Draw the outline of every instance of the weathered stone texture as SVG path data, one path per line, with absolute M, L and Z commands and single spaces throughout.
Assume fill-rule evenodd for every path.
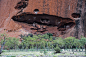
M 71 15 L 72 13 L 76 13 L 78 11 L 76 10 L 77 6 L 78 0 L 28 0 L 28 6 L 22 10 L 24 11 L 22 12 L 29 12 L 33 14 L 35 14 L 34 11 L 34 9 L 39 9 L 38 15 L 39 14 L 47 14 L 51 15 L 60 16 L 64 18 L 69 18 L 74 19 Z M 16 23 L 12 20 L 11 19 L 13 16 L 17 14 L 20 10 L 18 10 L 14 8 L 17 4 L 17 3 L 21 1 L 22 0 L 0 0 L 0 28 L 1 32 L 5 30 L 3 29 L 12 30 L 17 30 L 23 27 L 19 24 L 17 23 Z M 65 37 L 63 38 L 70 36 L 76 36 L 74 35 L 75 33 L 75 32 L 77 29 L 72 28 L 71 31 L 63 35 L 61 35 L 61 37 Z M 11 33 L 13 32 L 8 32 L 9 36 L 11 34 L 9 33 L 13 34 Z M 83 24 L 82 25 L 82 21 L 81 22 L 81 26 L 80 24 L 81 28 Z M 83 33 L 82 31 L 81 29 L 81 33 Z M 85 2 L 85 0 L 82 1 Z M 84 12 L 83 9 L 82 11 Z M 82 35 L 84 34 L 80 34 Z

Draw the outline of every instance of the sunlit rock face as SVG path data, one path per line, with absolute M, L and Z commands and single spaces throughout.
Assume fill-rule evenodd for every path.
M 81 31 L 84 30 L 85 30 L 83 24 L 86 24 L 81 21 L 86 19 L 81 17 L 85 15 L 82 13 L 86 12 L 84 11 L 85 5 L 85 1 L 83 0 L 84 1 L 72 0 L 0 0 L 0 31 L 1 33 L 6 32 L 8 34 L 10 35 L 8 36 L 18 37 L 18 35 L 22 34 L 26 34 L 30 33 L 37 34 L 51 33 L 55 36 L 63 37 L 64 38 L 70 36 L 74 36 L 78 38 L 80 38 L 81 34 L 83 36 L 85 32 Z M 76 16 L 78 18 L 79 16 L 80 26 L 81 28 L 78 30 L 81 32 L 77 32 L 77 28 L 79 27 L 75 26 L 76 25 L 75 20 Z M 79 6 L 82 5 L 82 8 L 84 8 L 80 10 L 81 7 Z M 80 4 L 80 2 L 81 2 L 83 3 Z M 35 11 L 36 9 L 36 13 Z M 78 13 L 80 14 L 77 14 Z

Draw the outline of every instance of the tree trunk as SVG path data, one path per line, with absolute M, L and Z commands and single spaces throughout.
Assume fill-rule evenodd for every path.
M 3 48 L 4 44 L 3 46 L 4 42 L 1 46 L 0 53 L 1 55 Z
M 2 52 L 3 48 L 5 44 L 5 36 L 4 39 L 2 46 L 1 44 L 0 55 Z
M 0 53 L 1 55 L 2 51 L 0 48 Z

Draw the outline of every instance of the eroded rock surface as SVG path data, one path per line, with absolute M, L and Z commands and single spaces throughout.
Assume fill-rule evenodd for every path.
M 1 33 L 5 32 L 11 36 L 15 37 L 19 37 L 17 36 L 21 34 L 26 34 L 31 33 L 36 34 L 43 33 L 41 34 L 46 33 L 53 33 L 53 35 L 65 38 L 65 37 L 72 36 L 78 36 L 77 38 L 81 37 L 77 35 L 84 35 L 84 33 L 82 31 L 83 28 L 80 29 L 81 34 L 77 33 L 75 32 L 77 32 L 77 28 L 75 26 L 75 18 L 79 18 L 78 17 L 83 20 L 84 20 L 86 19 L 82 19 L 83 14 L 84 10 L 83 10 L 85 7 L 85 0 L 81 1 L 77 0 L 0 0 L 0 31 Z M 82 2 L 82 4 L 79 4 L 83 6 L 83 9 L 80 11 L 83 13 L 80 13 L 78 4 L 79 3 Z M 83 27 L 85 26 L 82 26 L 83 24 L 81 20 L 80 21 L 80 26 Z M 39 11 L 38 12 L 34 12 L 35 9 Z M 80 14 L 77 14 L 78 13 Z

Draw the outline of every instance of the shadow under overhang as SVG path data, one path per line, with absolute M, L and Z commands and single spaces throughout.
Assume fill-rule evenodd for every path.
M 19 15 L 14 16 L 11 18 L 15 21 L 20 22 L 31 24 L 32 24 L 36 23 L 40 25 L 53 26 L 57 27 L 57 30 L 60 31 L 64 31 L 70 29 L 75 26 L 75 21 L 73 19 L 67 18 L 63 18 L 58 16 L 45 14 L 30 14 L 29 12 L 25 12 Z

